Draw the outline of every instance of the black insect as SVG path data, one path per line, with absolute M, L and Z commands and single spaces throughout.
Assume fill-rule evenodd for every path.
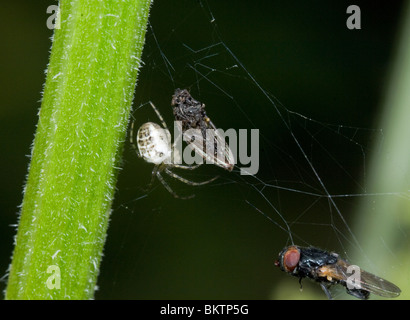
M 198 101 L 194 99 L 186 89 L 182 89 L 182 90 L 178 88 L 172 97 L 171 104 L 173 107 L 173 113 L 176 121 L 182 121 L 182 130 L 185 131 L 192 128 L 197 129 L 201 129 L 204 139 L 206 135 L 206 129 L 215 129 L 215 127 L 210 119 L 207 115 L 205 109 L 205 104 Z
M 281 270 L 299 278 L 300 283 L 303 278 L 309 278 L 319 283 L 329 299 L 333 299 L 328 289 L 330 285 L 340 284 L 345 287 L 348 294 L 360 299 L 368 299 L 371 293 L 384 297 L 391 298 L 397 297 L 402 292 L 397 286 L 390 282 L 365 271 L 354 265 L 350 264 L 344 260 L 337 254 L 333 252 L 329 252 L 313 247 L 290 246 L 283 249 L 279 254 L 279 258 L 275 263 Z
M 234 157 L 232 152 L 225 140 L 206 113 L 205 108 L 205 104 L 194 99 L 187 90 L 178 88 L 172 97 L 171 104 L 173 108 L 173 113 L 176 121 L 180 121 L 182 125 L 182 131 L 184 138 L 193 149 L 200 154 L 202 158 L 231 172 L 235 163 Z

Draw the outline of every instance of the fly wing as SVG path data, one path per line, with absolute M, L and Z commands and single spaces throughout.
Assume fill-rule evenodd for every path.
M 337 263 L 337 269 L 339 269 L 339 273 L 343 273 L 346 280 L 346 285 L 349 289 L 349 279 L 356 281 L 355 284 L 350 284 L 358 289 L 365 290 L 376 295 L 389 298 L 393 298 L 399 296 L 401 292 L 400 288 L 388 281 L 364 270 L 354 265 L 352 265 L 341 259 Z
M 225 139 L 224 135 L 222 134 L 222 130 L 216 129 L 212 122 L 210 120 L 210 128 L 206 132 L 206 139 L 205 141 L 207 153 L 212 156 L 213 154 L 213 159 L 215 162 L 215 164 L 229 171 L 232 171 L 235 162 L 234 157 L 232 151 L 229 146 Z
M 208 163 L 214 164 L 223 168 L 229 171 L 232 171 L 234 164 L 234 157 L 232 152 L 221 133 L 216 129 L 212 122 L 209 122 L 205 137 L 204 137 L 201 129 L 197 129 L 193 128 L 184 131 L 183 135 L 184 141 L 188 142 L 188 146 L 195 150 L 204 160 Z
M 368 272 L 361 269 L 361 284 L 362 288 L 370 292 L 383 297 L 393 298 L 399 296 L 401 292 L 400 288 L 399 288 L 394 284 L 386 280 Z

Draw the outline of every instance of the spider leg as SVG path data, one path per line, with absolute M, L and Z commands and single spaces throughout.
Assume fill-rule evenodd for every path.
M 151 180 L 147 188 L 149 190 L 150 190 L 154 182 L 156 176 L 158 176 L 159 171 L 160 173 L 159 166 L 160 165 L 155 165 L 152 171 L 152 173 Z
M 134 136 L 134 121 L 131 122 L 130 134 L 129 139 L 130 137 L 130 143 L 133 148 L 137 154 L 138 157 L 141 157 L 140 153 L 136 144 L 135 145 Z
M 161 171 L 157 171 L 156 174 L 156 175 L 158 179 L 168 191 L 170 193 L 176 198 L 183 199 L 190 199 L 194 197 L 196 196 L 194 195 L 189 196 L 185 197 L 182 197 L 175 193 L 172 189 L 166 182 L 162 176 L 161 173 Z
M 163 126 L 167 131 L 168 129 L 168 128 L 165 121 L 164 120 L 159 111 L 151 101 L 149 101 L 150 104 L 154 110 L 161 122 Z
M 186 165 L 172 164 L 172 167 L 175 168 L 183 169 L 188 170 L 193 170 L 197 168 L 201 165 L 203 164 L 190 165 Z
M 177 179 L 180 181 L 189 185 L 196 186 L 204 185 L 213 181 L 217 179 L 219 177 L 217 176 L 209 180 L 201 182 L 194 182 L 186 179 L 178 175 L 170 170 L 171 169 L 166 168 L 165 171 L 166 173 L 172 177 Z

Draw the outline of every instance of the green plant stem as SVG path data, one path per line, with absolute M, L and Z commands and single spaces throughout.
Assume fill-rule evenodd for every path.
M 45 88 L 33 147 L 28 179 L 26 184 L 6 294 L 6 299 L 89 299 L 93 297 L 107 229 L 122 146 L 125 137 L 144 40 L 151 0 L 62 0 L 60 4 L 61 28 L 55 30 Z

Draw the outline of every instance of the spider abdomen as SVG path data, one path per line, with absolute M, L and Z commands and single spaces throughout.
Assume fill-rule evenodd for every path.
M 156 164 L 167 163 L 171 160 L 171 138 L 170 134 L 168 130 L 164 129 L 156 123 L 149 122 L 142 125 L 138 131 L 137 136 L 137 144 L 140 155 L 147 162 Z

